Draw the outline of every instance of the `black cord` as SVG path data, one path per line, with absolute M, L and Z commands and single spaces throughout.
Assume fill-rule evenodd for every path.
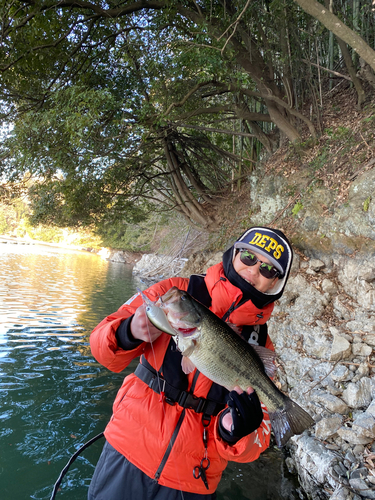
M 61 472 L 60 475 L 55 484 L 53 490 L 50 500 L 54 500 L 59 487 L 63 478 L 67 472 L 71 464 L 73 463 L 80 453 L 97 440 L 104 436 L 103 432 L 102 432 L 91 439 L 79 448 L 71 457 L 66 465 Z

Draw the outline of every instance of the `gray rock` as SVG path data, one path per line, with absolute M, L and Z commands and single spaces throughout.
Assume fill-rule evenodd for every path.
M 352 498 L 352 494 L 348 488 L 342 486 L 338 486 L 336 490 L 334 492 L 329 498 L 329 500 L 351 500 Z
M 355 376 L 352 380 L 353 384 L 354 383 L 358 381 L 365 376 L 368 376 L 370 371 L 369 367 L 367 363 L 361 363 L 356 372 Z
M 307 276 L 308 275 L 315 276 L 317 274 L 316 271 L 315 271 L 312 269 L 308 268 L 306 271 Z
M 338 462 L 338 464 L 334 466 L 334 468 L 339 475 L 345 477 L 347 477 L 348 470 L 346 468 L 343 464 L 342 462 Z
M 324 418 L 318 422 L 315 427 L 315 434 L 316 438 L 323 440 L 323 441 L 333 436 L 336 432 L 342 425 L 342 417 L 338 417 Z
M 349 342 L 344 338 L 339 335 L 335 334 L 334 337 L 331 350 L 330 359 L 331 361 L 335 361 L 348 358 L 350 356 L 351 352 L 351 346 Z
M 338 289 L 335 283 L 332 281 L 326 278 L 322 281 L 322 288 L 323 292 L 325 292 L 331 295 L 334 295 L 337 291 Z
M 312 393 L 311 399 L 316 402 L 321 404 L 327 409 L 333 413 L 338 413 L 342 415 L 348 411 L 348 406 L 339 398 L 333 395 L 325 393 L 326 392 L 317 390 Z
M 362 467 L 354 470 L 350 473 L 350 479 L 366 479 L 366 478 L 368 475 L 368 471 L 366 468 Z
M 359 493 L 361 497 L 365 497 L 367 499 L 375 499 L 375 491 L 372 487 L 371 490 L 369 486 L 363 479 L 357 478 L 353 479 L 350 479 L 349 482 L 351 487 Z
M 361 343 L 353 343 L 352 347 L 352 351 L 353 355 L 360 356 L 369 356 L 371 355 L 373 350 L 372 347 L 360 342 Z
M 360 444 L 358 444 L 353 447 L 353 452 L 354 456 L 358 459 L 360 459 L 363 457 L 364 449 L 365 449 L 364 445 Z
M 353 453 L 350 448 L 350 450 L 346 453 L 345 458 L 345 460 L 350 461 L 348 462 L 355 463 L 356 461 L 356 459 Z
M 373 385 L 370 378 L 364 376 L 361 380 L 356 383 L 349 383 L 347 389 L 343 391 L 343 395 L 342 396 L 347 405 L 353 408 L 361 408 L 368 407 L 372 400 L 372 395 Z
M 344 365 L 338 364 L 334 369 L 331 375 L 331 377 L 334 381 L 339 382 L 350 380 L 352 378 L 352 374 L 348 368 Z
M 366 411 L 366 413 L 370 415 L 375 418 L 375 398 L 370 404 Z
M 371 334 L 363 337 L 364 342 L 368 345 L 375 347 L 375 335 L 371 335 Z
M 341 427 L 341 428 L 337 430 L 337 434 L 343 439 L 348 442 L 352 444 L 361 444 L 365 445 L 371 442 L 373 438 L 363 437 L 359 436 L 355 431 L 349 428 L 345 427 Z
M 336 488 L 336 482 L 328 472 L 338 461 L 336 455 L 332 452 L 326 449 L 324 445 L 319 441 L 307 435 L 303 435 L 294 439 L 297 447 L 295 454 L 296 460 L 296 465 L 299 471 L 299 474 L 305 474 L 306 469 L 310 475 L 311 474 L 318 483 L 323 484 L 327 481 Z
M 318 259 L 311 259 L 309 263 L 309 268 L 314 271 L 317 272 L 321 271 L 325 266 L 325 263 Z
M 339 319 L 352 320 L 354 319 L 354 312 L 344 305 L 344 300 L 345 298 L 341 295 L 337 296 L 336 295 L 333 301 L 334 311 L 334 312 Z
M 352 428 L 359 436 L 365 437 L 369 437 L 375 439 L 375 418 L 366 412 L 361 414 L 353 421 Z
M 371 267 L 366 267 L 360 268 L 358 274 L 358 278 L 361 280 L 363 280 L 369 283 L 373 283 L 375 280 L 375 266 Z

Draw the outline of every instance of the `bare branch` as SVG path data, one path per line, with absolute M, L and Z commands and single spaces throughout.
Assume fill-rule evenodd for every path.
M 352 82 L 352 80 L 351 78 L 347 76 L 330 69 L 323 67 L 315 63 L 312 63 L 312 62 L 305 59 L 301 59 L 301 61 L 307 64 L 317 67 L 322 70 L 326 71 L 335 75 L 339 77 L 347 80 L 351 82 Z
M 203 82 L 198 84 L 190 90 L 180 102 L 176 103 L 172 103 L 168 108 L 163 114 L 163 116 L 169 114 L 171 110 L 175 107 L 181 107 L 194 93 L 202 87 L 212 83 L 211 81 L 207 82 Z

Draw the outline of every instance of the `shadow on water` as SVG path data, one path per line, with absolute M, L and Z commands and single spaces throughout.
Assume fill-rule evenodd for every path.
M 135 369 L 136 361 L 122 374 L 113 374 L 98 364 L 91 355 L 88 340 L 92 328 L 107 315 L 114 311 L 136 291 L 129 266 L 105 261 L 89 253 L 62 251 L 45 247 L 6 245 L 0 247 L 0 423 L 0 488 L 2 500 L 49 500 L 55 482 L 69 459 L 83 444 L 103 430 L 111 415 L 112 403 L 125 375 Z M 298 499 L 298 482 L 287 472 L 280 452 L 270 449 L 254 464 L 230 464 L 223 477 L 218 493 L 218 500 L 241 499 L 261 500 Z M 83 452 L 72 465 L 64 479 L 55 499 L 84 500 L 98 458 L 104 441 L 100 439 Z

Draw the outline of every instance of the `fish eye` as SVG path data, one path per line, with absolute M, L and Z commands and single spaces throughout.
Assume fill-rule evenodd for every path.
M 186 295 L 181 295 L 181 299 L 182 301 L 186 300 Z

